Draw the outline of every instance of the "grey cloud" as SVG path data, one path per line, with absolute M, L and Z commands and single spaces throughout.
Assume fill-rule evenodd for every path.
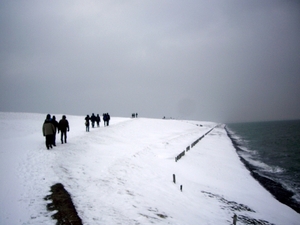
M 86 115 L 93 112 L 97 113 L 108 112 L 117 116 L 128 116 L 137 111 L 141 116 L 154 117 L 170 117 L 186 119 L 209 120 L 224 122 L 231 121 L 246 121 L 300 118 L 299 99 L 300 79 L 299 75 L 300 47 L 298 39 L 300 31 L 299 3 L 295 1 L 184 1 L 133 1 L 27 1 L 11 2 L 1 1 L 0 29 L 2 34 L 0 46 L 0 111 L 50 112 Z

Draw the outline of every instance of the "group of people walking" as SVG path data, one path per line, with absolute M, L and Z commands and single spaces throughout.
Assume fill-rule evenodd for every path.
M 132 118 L 138 118 L 138 113 L 132 113 Z
M 46 146 L 48 150 L 53 148 L 53 146 L 56 146 L 56 131 L 57 133 L 61 132 L 61 143 L 67 143 L 67 133 L 70 129 L 68 120 L 67 120 L 65 115 L 63 115 L 61 120 L 58 122 L 57 123 L 56 118 L 54 115 L 51 119 L 51 115 L 49 114 L 47 114 L 47 115 L 42 128 L 43 132 L 44 137 L 45 135 L 46 142 Z
M 91 121 L 92 127 L 93 128 L 95 127 L 95 123 L 97 123 L 97 127 L 101 126 L 100 125 L 101 119 L 98 113 L 96 117 L 94 114 L 95 113 L 92 113 L 91 118 L 88 114 L 85 118 L 86 132 L 89 132 L 90 125 L 90 121 Z M 103 116 L 104 126 L 109 126 L 110 115 L 108 113 L 104 113 Z
M 56 118 L 53 114 L 52 119 L 50 114 L 47 114 L 46 118 L 43 124 L 42 130 L 45 138 L 45 143 L 48 150 L 53 148 L 53 146 L 56 146 L 56 132 L 61 134 L 61 143 L 67 143 L 67 133 L 70 129 L 68 120 L 67 120 L 65 115 L 63 115 L 61 120 L 56 122 Z M 89 132 L 90 122 L 91 122 L 93 128 L 95 127 L 95 123 L 96 123 L 98 128 L 100 125 L 101 119 L 98 113 L 95 117 L 94 112 L 91 117 L 88 114 L 85 118 L 86 131 Z M 108 113 L 104 113 L 103 116 L 104 126 L 109 126 L 110 116 Z

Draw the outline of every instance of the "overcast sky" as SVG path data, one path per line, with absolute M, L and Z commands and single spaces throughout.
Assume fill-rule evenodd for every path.
M 193 119 L 220 122 L 300 119 L 300 1 L 252 0 L 212 0 L 208 1 L 196 0 L 115 0 L 110 1 L 86 0 L 82 1 L 70 0 L 38 0 L 0 1 L 0 111 L 11 112 L 29 112 L 82 115 L 109 112 L 111 116 L 127 117 L 136 111 L 141 117 L 160 118 L 164 116 L 181 119 Z

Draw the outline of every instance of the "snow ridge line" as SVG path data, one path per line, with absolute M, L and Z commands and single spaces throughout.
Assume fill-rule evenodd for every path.
M 207 135 L 214 129 L 218 126 L 220 125 L 218 125 L 212 128 L 207 132 L 192 143 L 191 145 L 187 146 L 185 150 L 180 153 L 180 154 L 175 157 L 175 162 L 176 162 L 182 158 L 185 154 L 188 151 L 192 148 L 202 139 Z

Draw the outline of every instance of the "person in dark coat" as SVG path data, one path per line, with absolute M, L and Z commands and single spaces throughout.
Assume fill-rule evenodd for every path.
M 58 123 L 56 120 L 56 116 L 55 118 L 54 114 L 51 121 L 55 128 L 55 132 L 53 136 L 53 146 L 56 146 L 56 132 L 57 130 L 59 134 Z
M 107 123 L 106 121 L 107 125 L 108 126 L 109 126 L 110 116 L 107 112 Z
M 100 125 L 101 119 L 98 113 L 96 117 L 97 127 L 101 126 Z
M 68 120 L 67 120 L 65 115 L 63 115 L 61 120 L 59 122 L 59 130 L 61 133 L 61 143 L 64 144 L 62 143 L 67 143 L 67 131 L 68 133 L 70 129 L 69 126 Z
M 92 124 L 92 127 L 93 129 L 96 121 L 96 117 L 93 112 L 92 115 L 90 119 Z
M 90 118 L 88 114 L 85 118 L 86 132 L 89 132 L 90 120 Z
M 107 118 L 105 113 L 104 112 L 102 116 L 103 116 L 104 127 L 105 125 L 106 127 L 106 118 Z
M 103 116 L 104 126 L 109 126 L 109 123 L 110 117 L 108 113 L 104 113 Z
M 45 137 L 46 141 L 45 141 L 47 149 L 52 148 L 53 142 L 53 136 L 55 133 L 55 128 L 52 122 L 51 121 L 51 115 L 49 114 L 47 114 L 46 119 L 44 122 L 42 129 L 44 137 Z

